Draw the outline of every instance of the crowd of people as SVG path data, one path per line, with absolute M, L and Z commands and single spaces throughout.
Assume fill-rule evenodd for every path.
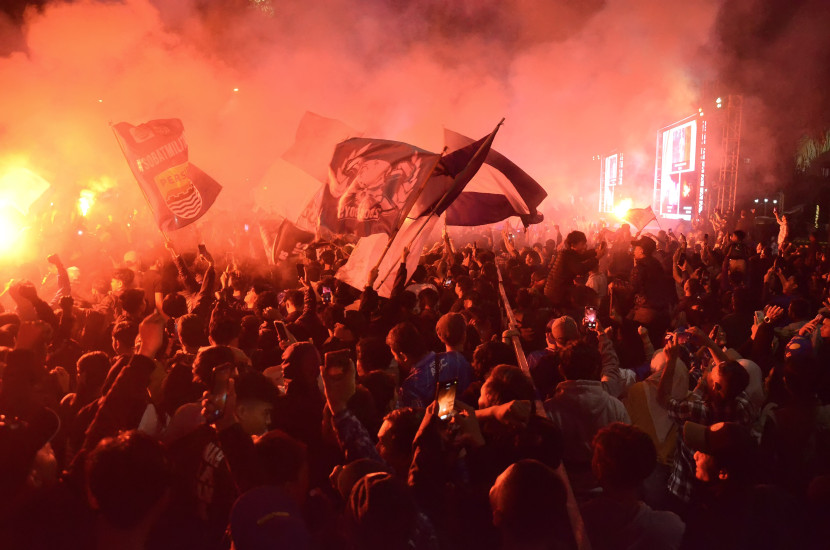
M 827 548 L 830 538 L 830 394 L 830 253 L 818 233 L 797 244 L 789 231 L 769 243 L 734 221 L 684 234 L 670 231 L 632 235 L 629 226 L 560 233 L 558 226 L 503 235 L 497 243 L 473 234 L 444 239 L 422 252 L 418 268 L 407 274 L 404 255 L 390 298 L 377 296 L 374 270 L 360 290 L 334 278 L 352 248 L 345 240 L 317 241 L 278 268 L 253 262 L 216 261 L 205 245 L 182 255 L 168 242 L 169 252 L 149 259 L 129 251 L 121 263 L 80 277 L 55 254 L 48 258 L 55 285 L 10 280 L 0 310 L 0 547 L 19 549 L 491 549 Z

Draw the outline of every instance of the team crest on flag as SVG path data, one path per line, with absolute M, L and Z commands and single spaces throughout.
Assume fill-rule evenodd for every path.
M 183 133 L 183 125 L 179 119 L 151 120 L 136 127 L 123 122 L 113 126 L 132 171 L 144 193 L 162 231 L 179 229 L 199 219 L 212 205 L 222 188 L 217 182 L 188 161 L 188 148 Z
M 391 233 L 396 226 L 401 212 L 408 212 L 408 203 L 417 189 L 425 182 L 440 156 L 404 143 L 376 139 L 354 138 L 338 143 L 331 161 L 329 183 L 324 189 L 319 224 L 335 233 L 351 233 L 361 236 L 377 233 Z

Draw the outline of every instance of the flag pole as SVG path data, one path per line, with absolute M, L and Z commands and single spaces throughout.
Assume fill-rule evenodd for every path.
M 426 217 L 424 223 L 415 235 L 411 242 L 415 242 L 436 211 L 442 208 L 443 204 L 446 199 L 455 188 L 455 181 L 460 173 L 453 179 L 453 184 L 445 192 Z M 504 122 L 505 118 L 502 118 L 486 140 L 482 143 L 467 164 L 462 172 L 471 164 L 473 160 L 479 157 L 484 149 L 491 146 L 496 133 L 500 127 Z M 397 231 L 389 240 L 383 254 L 374 269 L 379 269 L 381 263 L 394 237 L 397 233 Z M 389 272 L 385 275 L 378 288 L 384 284 L 388 277 L 394 270 L 394 263 Z M 444 152 L 448 149 L 445 145 Z M 445 229 L 446 227 L 446 218 L 445 220 Z M 442 212 L 447 209 L 443 208 Z
M 428 175 L 422 182 L 420 187 L 410 202 L 406 212 L 402 209 L 400 213 L 399 218 L 396 223 L 396 227 L 391 234 L 373 270 L 379 268 L 389 249 L 393 241 L 398 234 L 402 226 L 412 209 L 423 192 L 429 179 L 431 178 L 440 161 L 447 149 L 446 145 L 432 166 Z
M 114 127 L 111 121 L 109 124 L 111 129 L 112 130 L 123 156 L 124 156 L 125 160 L 128 158 L 123 144 L 119 136 Z M 138 186 L 142 193 L 148 205 L 149 209 L 153 212 L 152 205 L 142 185 L 138 185 Z M 158 228 L 164 239 L 166 243 L 171 241 L 164 229 L 157 225 Z M 131 170 L 132 173 L 132 167 Z

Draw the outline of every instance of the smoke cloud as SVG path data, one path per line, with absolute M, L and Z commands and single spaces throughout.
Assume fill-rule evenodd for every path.
M 745 98 L 741 156 L 744 160 L 742 181 L 746 195 L 758 188 L 767 192 L 780 189 L 792 181 L 795 151 L 801 138 L 823 134 L 830 126 L 830 46 L 830 12 L 825 1 L 817 0 L 740 0 L 725 3 L 719 12 L 706 58 L 714 69 L 722 89 L 744 94 Z
M 752 139 L 784 149 L 803 129 L 792 123 L 815 116 L 812 108 L 824 101 L 822 94 L 785 86 L 786 79 L 810 78 L 810 71 L 827 61 L 826 35 L 805 51 L 811 62 L 789 63 L 792 48 L 785 47 L 806 30 L 823 36 L 813 15 L 820 0 L 798 2 L 788 20 L 775 23 L 773 16 L 747 18 L 758 6 L 780 2 L 748 0 L 726 4 L 713 0 L 677 4 L 656 0 L 461 0 L 457 2 L 388 0 L 310 2 L 297 0 L 131 0 L 100 2 L 85 0 L 30 7 L 19 22 L 0 20 L 0 83 L 0 170 L 21 164 L 49 180 L 67 208 L 91 182 L 112 181 L 122 205 L 141 210 L 144 204 L 108 124 L 172 117 L 183 119 L 192 161 L 226 187 L 205 221 L 225 219 L 222 211 L 270 210 L 296 217 L 313 190 L 310 180 L 278 158 L 291 145 L 297 125 L 305 110 L 341 120 L 369 136 L 406 141 L 439 152 L 444 126 L 478 139 L 503 116 L 507 119 L 493 146 L 526 170 L 549 191 L 544 206 L 570 205 L 587 215 L 595 211 L 600 165 L 591 157 L 617 149 L 626 154 L 624 195 L 639 205 L 651 201 L 656 129 L 698 111 L 702 82 L 717 78 L 749 95 L 746 108 L 759 106 Z M 784 102 L 787 116 L 772 116 Z

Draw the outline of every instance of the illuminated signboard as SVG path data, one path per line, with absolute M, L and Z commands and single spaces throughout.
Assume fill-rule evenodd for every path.
M 602 157 L 602 165 L 600 187 L 600 196 L 599 211 L 608 213 L 614 211 L 615 192 L 616 188 L 622 185 L 623 177 L 623 155 L 619 153 L 616 153 Z
M 705 139 L 706 125 L 702 115 L 694 115 L 662 129 L 658 132 L 654 192 L 654 208 L 662 217 L 689 220 L 696 218 L 702 209 L 704 192 L 705 156 Z

